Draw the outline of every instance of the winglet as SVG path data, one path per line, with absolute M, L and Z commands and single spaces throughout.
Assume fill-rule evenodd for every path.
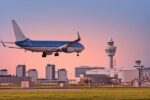
M 5 48 L 6 46 L 2 40 L 1 41 L 2 44 Z
M 79 32 L 77 31 L 78 38 L 77 41 L 80 41 L 81 39 Z

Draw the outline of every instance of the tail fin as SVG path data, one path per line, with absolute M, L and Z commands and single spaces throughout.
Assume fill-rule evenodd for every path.
M 25 37 L 25 36 L 19 27 L 15 20 L 12 20 L 12 23 L 15 35 L 16 39 L 16 41 L 22 41 L 27 39 L 29 39 Z

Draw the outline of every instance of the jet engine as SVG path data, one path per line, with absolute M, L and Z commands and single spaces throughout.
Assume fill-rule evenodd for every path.
M 62 51 L 68 53 L 76 52 L 75 51 L 75 49 L 71 47 L 65 47 L 67 48 L 63 48 Z

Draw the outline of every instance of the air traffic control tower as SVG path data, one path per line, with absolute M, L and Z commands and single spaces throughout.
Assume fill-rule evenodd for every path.
M 117 47 L 115 45 L 114 47 L 114 42 L 111 38 L 110 41 L 107 42 L 108 46 L 105 50 L 105 51 L 108 55 L 110 59 L 110 69 L 113 69 L 113 56 L 115 55 Z

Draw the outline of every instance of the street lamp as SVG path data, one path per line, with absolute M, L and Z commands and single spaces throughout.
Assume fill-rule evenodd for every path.
M 139 86 L 141 86 L 142 76 L 142 71 L 144 68 L 143 64 L 142 66 L 141 64 L 141 60 L 137 60 L 135 61 L 136 65 L 135 67 L 134 65 L 135 69 L 136 67 L 139 72 L 139 83 L 138 81 Z

